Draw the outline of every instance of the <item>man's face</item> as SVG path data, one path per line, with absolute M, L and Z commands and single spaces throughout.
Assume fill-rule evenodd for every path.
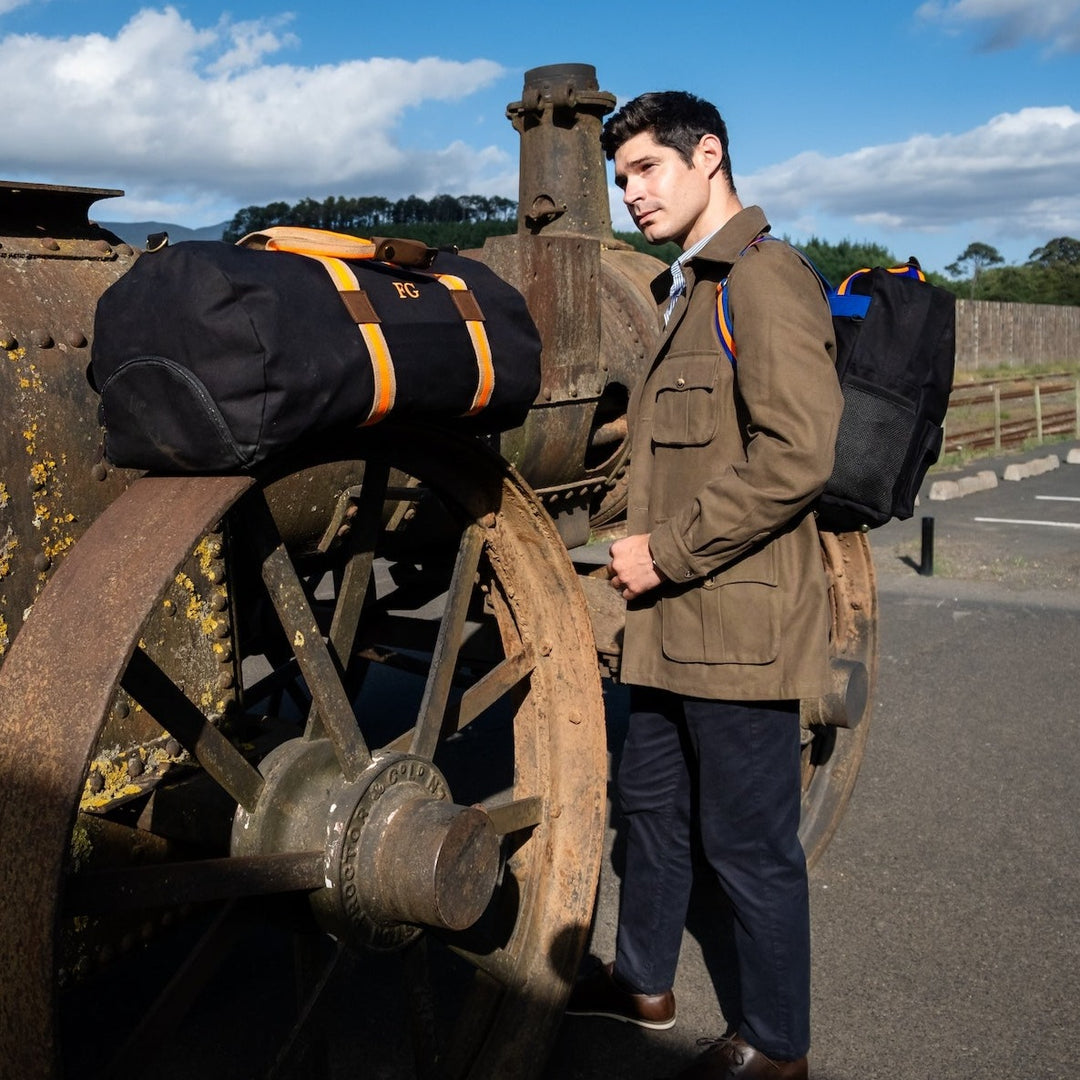
M 698 225 L 710 199 L 709 174 L 700 158 L 700 146 L 694 155 L 695 166 L 690 168 L 676 150 L 657 143 L 651 132 L 642 132 L 623 143 L 614 154 L 615 182 L 623 191 L 623 199 L 636 225 L 650 243 L 659 244 L 672 240 L 685 249 L 706 233 Z

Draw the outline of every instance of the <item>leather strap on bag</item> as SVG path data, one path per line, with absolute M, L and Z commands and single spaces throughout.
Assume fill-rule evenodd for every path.
M 389 346 L 380 326 L 380 319 L 347 260 L 372 259 L 421 271 L 431 265 L 437 252 L 418 241 L 386 238 L 363 239 L 329 231 L 299 227 L 275 226 L 240 238 L 237 245 L 272 251 L 284 251 L 314 259 L 324 266 L 335 285 L 350 316 L 357 324 L 371 360 L 374 379 L 374 391 L 371 409 L 361 426 L 367 426 L 383 420 L 395 405 L 397 387 L 395 367 Z M 475 415 L 490 403 L 494 388 L 495 374 L 490 344 L 484 324 L 484 315 L 474 294 L 462 278 L 448 274 L 430 273 L 430 277 L 448 289 L 455 307 L 466 326 L 477 362 L 477 389 L 467 415 Z

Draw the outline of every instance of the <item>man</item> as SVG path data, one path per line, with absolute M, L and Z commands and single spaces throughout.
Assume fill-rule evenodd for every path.
M 618 777 L 619 799 L 628 828 L 615 960 L 576 985 L 568 1012 L 607 1016 L 652 1028 L 670 1028 L 676 1016 L 672 989 L 691 885 L 696 844 L 732 905 L 738 1001 L 726 1003 L 728 1032 L 681 1074 L 678 1080 L 806 1079 L 809 1042 L 809 912 L 805 859 L 797 836 L 800 808 L 800 699 L 826 692 L 829 611 L 813 505 L 829 475 L 842 402 L 833 362 L 834 346 L 829 309 L 815 274 L 786 243 L 761 239 L 770 228 L 759 207 L 743 208 L 732 180 L 726 126 L 714 106 L 682 91 L 637 97 L 610 118 L 601 137 L 627 208 L 649 242 L 675 241 L 683 255 L 652 286 L 666 326 L 655 355 L 629 406 L 633 433 L 627 536 L 611 545 L 610 581 L 628 603 L 621 678 L 631 686 L 631 714 Z M 737 369 L 720 350 L 716 317 L 717 285 L 726 277 L 738 353 Z

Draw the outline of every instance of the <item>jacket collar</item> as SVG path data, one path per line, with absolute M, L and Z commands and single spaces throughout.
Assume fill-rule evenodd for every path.
M 770 227 L 763 210 L 755 205 L 740 210 L 722 226 L 701 251 L 692 258 L 689 262 L 706 261 L 732 265 L 744 248 L 760 234 L 769 231 Z M 670 266 L 652 280 L 651 290 L 658 305 L 666 302 L 672 279 Z M 693 274 L 687 274 L 688 289 L 693 280 Z M 684 266 L 684 273 L 691 268 Z

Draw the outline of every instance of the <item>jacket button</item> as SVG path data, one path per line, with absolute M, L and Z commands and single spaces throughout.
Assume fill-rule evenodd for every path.
M 676 379 L 676 387 L 682 388 L 685 384 L 685 380 L 682 376 Z
M 688 579 L 692 577 L 692 572 L 689 570 L 685 570 L 684 573 L 684 578 Z

